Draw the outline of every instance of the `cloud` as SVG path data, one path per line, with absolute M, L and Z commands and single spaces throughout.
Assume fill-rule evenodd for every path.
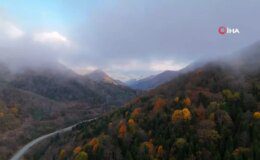
M 50 25 L 34 24 L 31 27 L 30 32 L 26 32 L 19 27 L 18 23 L 7 18 L 3 20 L 10 23 L 0 23 L 0 36 L 4 35 L 13 41 L 7 41 L 6 38 L 0 37 L 0 50 L 7 58 L 10 55 L 18 61 L 37 62 L 43 59 L 51 61 L 62 61 L 68 66 L 82 73 L 95 68 L 102 69 L 117 77 L 122 77 L 123 79 L 146 76 L 160 72 L 164 70 L 177 70 L 191 62 L 201 58 L 206 59 L 212 57 L 219 56 L 231 53 L 251 44 L 252 43 L 259 40 L 260 34 L 260 23 L 255 19 L 256 15 L 260 15 L 260 1 L 255 0 L 245 1 L 229 0 L 215 0 L 211 1 L 201 0 L 196 1 L 174 0 L 134 0 L 129 1 L 115 0 L 108 3 L 97 3 L 94 9 L 90 11 L 86 9 L 79 10 L 76 14 L 70 13 L 66 7 L 58 11 L 49 9 L 48 4 L 42 8 L 65 17 L 62 21 L 66 24 L 75 23 L 70 25 L 70 28 L 64 29 L 59 29 L 63 24 L 56 25 L 50 17 L 44 20 Z M 223 25 L 229 27 L 234 27 L 240 29 L 240 34 L 234 35 L 220 36 L 217 31 L 218 27 Z M 73 3 L 73 8 L 78 9 L 83 7 L 77 7 L 78 3 Z M 70 20 L 65 18 L 69 14 Z M 74 16 L 77 20 L 71 21 Z
M 14 25 L 9 23 L 7 23 L 6 26 L 6 30 L 5 31 L 7 35 L 11 38 L 15 38 L 14 39 L 22 37 L 24 34 L 24 32 L 20 29 Z
M 0 63 L 3 63 L 9 66 L 10 69 L 14 71 L 20 71 L 26 68 L 48 67 L 52 66 L 60 60 L 58 59 L 64 59 L 73 52 L 75 48 L 72 47 L 71 43 L 68 38 L 62 35 L 58 32 L 42 32 L 34 34 L 29 32 L 26 33 L 19 28 L 17 24 L 6 17 L 0 14 Z
M 232 52 L 240 47 L 246 46 L 258 39 L 260 32 L 255 32 L 258 36 L 251 33 L 258 30 L 259 23 L 252 18 L 242 18 L 245 17 L 254 17 L 257 13 L 260 14 L 258 7 L 260 7 L 260 2 L 251 3 L 238 1 L 203 1 L 195 2 L 164 0 L 160 1 L 151 0 L 149 2 L 141 0 L 134 0 L 132 1 L 116 1 L 115 4 L 105 8 L 99 9 L 89 18 L 84 27 L 83 25 L 78 39 L 83 46 L 87 44 L 93 57 L 100 60 L 103 63 L 111 63 L 121 59 L 141 59 L 146 62 L 159 58 L 164 60 L 173 59 L 178 63 L 180 61 L 184 62 L 193 59 L 209 56 L 213 54 L 226 54 Z M 223 25 L 238 27 L 241 31 L 241 35 L 221 37 L 217 32 L 218 26 Z M 87 53 L 82 53 L 82 57 L 89 57 Z M 237 10 L 229 10 L 233 7 L 237 8 Z
M 0 17 L 0 35 L 2 38 L 15 39 L 21 38 L 25 34 L 23 30 L 18 27 L 14 24 Z
M 183 0 L 171 1 L 173 0 L 153 0 L 149 1 L 143 0 L 139 0 L 123 1 L 115 0 L 111 5 L 101 6 L 94 11 L 90 16 L 86 17 L 86 23 L 77 29 L 81 31 L 76 38 L 77 42 L 83 47 L 81 52 L 76 56 L 70 59 L 72 63 L 80 65 L 94 65 L 114 72 L 116 71 L 129 75 L 135 73 L 140 76 L 139 71 L 143 71 L 144 74 L 157 72 L 166 69 L 178 69 L 186 65 L 191 62 L 202 58 L 207 59 L 211 57 L 226 55 L 245 47 L 259 40 L 260 35 L 259 22 L 254 17 L 260 14 L 260 2 L 255 0 L 249 2 L 232 0 L 228 1 L 224 0 L 219 0 L 209 1 L 201 0 L 192 2 Z M 237 35 L 220 36 L 217 31 L 218 27 L 222 25 L 239 28 L 241 33 Z M 89 46 L 85 51 L 84 46 Z
M 185 67 L 188 64 L 183 64 L 173 62 L 175 61 L 170 60 L 166 60 L 164 61 L 160 61 L 152 62 L 150 66 L 151 70 L 158 71 L 163 72 L 161 71 L 170 70 L 179 70 Z
M 56 31 L 52 31 L 54 32 L 46 32 L 36 33 L 33 35 L 33 39 L 38 42 L 45 43 L 55 43 L 68 44 L 69 42 L 67 38 L 63 35 L 62 35 Z

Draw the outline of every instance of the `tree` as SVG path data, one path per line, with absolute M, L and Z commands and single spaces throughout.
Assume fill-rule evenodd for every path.
M 141 112 L 141 108 L 135 108 L 131 114 L 131 117 L 136 118 Z
M 190 106 L 191 105 L 191 101 L 190 98 L 186 97 L 188 98 L 186 98 L 183 100 L 183 104 L 186 106 Z
M 256 119 L 260 119 L 260 112 L 254 112 L 253 116 L 255 120 Z
M 164 150 L 162 145 L 159 145 L 158 150 L 157 148 L 157 153 L 159 157 L 162 157 L 164 153 Z
M 227 89 L 226 89 L 222 91 L 223 96 L 229 101 L 236 101 L 240 99 L 240 94 L 237 92 L 232 92 L 231 90 Z
M 188 108 L 184 108 L 182 111 L 183 115 L 183 119 L 187 121 L 191 119 L 191 114 Z
M 120 138 L 124 138 L 127 131 L 127 127 L 125 123 L 120 123 L 119 128 L 119 136 Z
M 154 146 L 152 142 L 152 140 L 148 140 L 150 141 L 143 142 L 142 145 L 144 149 L 148 151 L 148 154 L 153 154 L 154 152 Z
M 66 153 L 64 149 L 61 149 L 59 153 L 59 159 L 61 160 L 65 158 L 65 155 Z
M 177 103 L 179 102 L 179 97 L 175 97 L 174 102 Z
M 128 121 L 128 125 L 131 127 L 135 126 L 136 123 L 135 122 L 133 119 L 129 119 Z
M 166 100 L 161 98 L 158 98 L 155 102 L 153 109 L 154 114 L 155 113 L 159 111 L 160 109 L 166 105 Z
M 99 146 L 99 142 L 98 138 L 93 138 L 89 143 L 92 147 L 92 151 L 95 152 L 96 152 Z
M 184 120 L 187 121 L 191 120 L 191 113 L 188 108 L 183 108 L 182 110 L 178 109 L 173 112 L 172 117 L 172 121 L 175 122 L 180 120 Z
M 88 160 L 88 154 L 86 152 L 82 151 L 78 154 L 77 155 L 74 160 Z
M 79 145 L 78 147 L 74 148 L 73 152 L 74 154 L 78 154 L 81 150 L 82 149 Z
M 183 148 L 187 143 L 186 139 L 184 138 L 177 138 L 175 142 L 175 146 L 179 149 Z
M 182 110 L 177 109 L 177 110 L 174 111 L 172 115 L 172 121 L 175 122 L 182 119 L 183 115 L 182 114 Z

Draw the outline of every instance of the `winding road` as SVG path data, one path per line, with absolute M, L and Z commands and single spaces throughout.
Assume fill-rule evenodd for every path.
M 54 132 L 44 135 L 33 140 L 24 146 L 18 151 L 16 152 L 10 160 L 21 160 L 22 158 L 28 151 L 31 147 L 45 139 L 50 138 L 48 137 L 52 137 L 58 134 L 64 133 L 72 130 L 72 128 L 78 125 L 83 123 L 92 121 L 98 119 L 96 118 L 92 118 L 94 119 L 85 120 L 68 127 L 63 129 L 58 130 Z

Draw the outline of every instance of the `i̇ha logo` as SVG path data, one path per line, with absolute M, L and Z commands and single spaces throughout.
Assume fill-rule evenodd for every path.
M 222 35 L 229 34 L 239 34 L 240 32 L 238 28 L 231 28 L 223 26 L 220 26 L 218 29 L 218 33 Z

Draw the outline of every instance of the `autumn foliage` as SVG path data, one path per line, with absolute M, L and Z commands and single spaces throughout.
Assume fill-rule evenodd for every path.
M 161 145 L 160 144 L 157 150 L 157 154 L 161 157 L 163 156 L 164 152 L 163 146 Z
M 179 103 L 179 97 L 175 97 L 174 101 L 175 103 Z
M 154 111 L 155 113 L 159 111 L 160 109 L 166 105 L 166 100 L 161 98 L 158 98 L 155 102 L 153 109 L 153 113 Z
M 124 138 L 127 131 L 127 127 L 125 123 L 123 122 L 121 122 L 119 126 L 119 130 L 118 133 L 119 131 L 119 136 L 120 138 Z
M 173 112 L 172 117 L 172 121 L 175 122 L 180 120 L 184 120 L 187 121 L 191 119 L 191 113 L 188 108 L 183 108 L 182 110 L 178 109 Z
M 128 124 L 130 127 L 135 126 L 136 123 L 135 122 L 133 119 L 129 119 L 128 122 Z
M 96 152 L 99 146 L 99 140 L 97 138 L 93 138 L 89 143 L 92 147 L 92 151 L 95 152 Z
M 79 153 L 78 153 L 74 160 L 88 160 L 88 154 L 86 152 L 82 151 Z
M 154 151 L 154 146 L 152 142 L 152 140 L 148 140 L 150 141 L 143 142 L 142 146 L 145 147 L 143 148 L 147 150 L 149 154 L 152 154 Z
M 135 108 L 131 114 L 132 117 L 134 118 L 138 116 L 141 112 L 141 108 Z
M 188 98 L 186 98 L 183 100 L 183 104 L 186 106 L 190 106 L 191 105 L 191 101 L 190 98 L 186 97 Z
M 254 112 L 253 116 L 255 120 L 256 119 L 260 119 L 260 112 Z
M 74 148 L 73 152 L 74 154 L 78 154 L 82 149 L 79 145 L 78 147 Z
M 66 153 L 64 149 L 61 149 L 59 153 L 59 159 L 64 159 L 65 157 L 65 155 Z

